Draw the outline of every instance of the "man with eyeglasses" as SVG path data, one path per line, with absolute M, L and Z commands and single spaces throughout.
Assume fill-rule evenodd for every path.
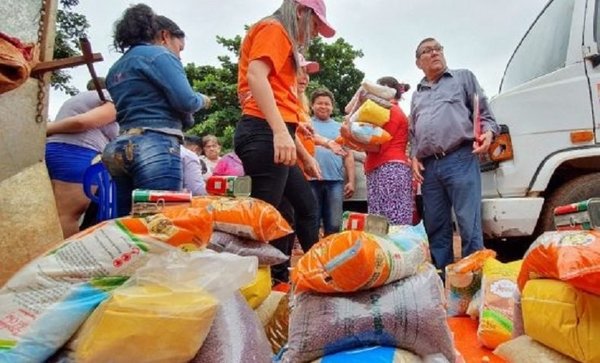
M 411 101 L 410 130 L 412 166 L 415 179 L 420 183 L 423 200 L 423 217 L 429 240 L 433 262 L 442 273 L 443 278 L 445 267 L 454 261 L 453 240 L 452 209 L 454 209 L 462 242 L 462 257 L 484 248 L 481 224 L 481 180 L 479 168 L 479 154 L 486 153 L 494 137 L 499 132 L 499 128 L 491 112 L 485 95 L 473 73 L 465 69 L 448 69 L 444 55 L 444 49 L 435 38 L 426 38 L 419 43 L 416 50 L 416 65 L 425 75 L 418 85 Z M 473 118 L 474 108 L 478 108 L 481 130 L 475 130 Z

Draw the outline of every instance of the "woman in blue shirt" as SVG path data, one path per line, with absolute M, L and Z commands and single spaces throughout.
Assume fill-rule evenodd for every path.
M 117 120 L 121 129 L 121 135 L 107 146 L 103 153 L 103 161 L 116 183 L 118 216 L 128 215 L 131 208 L 131 193 L 133 189 L 182 190 L 182 165 L 180 155 L 180 145 L 183 139 L 182 129 L 194 125 L 193 113 L 210 105 L 210 99 L 191 88 L 178 55 L 184 49 L 184 32 L 168 18 L 156 15 L 151 8 L 143 4 L 138 4 L 127 9 L 120 20 L 115 24 L 114 41 L 115 48 L 125 54 L 110 68 L 107 78 L 107 88 L 113 99 L 117 112 Z

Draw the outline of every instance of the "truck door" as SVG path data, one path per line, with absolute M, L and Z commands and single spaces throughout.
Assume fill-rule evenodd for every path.
M 582 36 L 587 9 L 586 2 L 595 2 L 600 0 L 554 0 L 549 2 L 519 44 L 508 64 L 501 85 L 500 92 L 491 102 L 492 109 L 499 123 L 508 125 L 512 141 L 514 159 L 500 164 L 494 175 L 498 192 L 503 197 L 525 197 L 530 191 L 531 184 L 535 180 L 538 169 L 550 155 L 573 147 L 570 137 L 571 131 L 576 130 L 590 129 L 592 117 L 589 87 L 581 48 L 583 44 Z M 600 67 L 595 70 L 600 78 Z
M 600 141 L 600 50 L 600 0 L 588 0 L 588 7 L 585 20 L 585 27 L 583 37 L 584 41 L 583 48 L 583 53 L 585 60 L 585 66 L 589 84 L 592 108 L 593 112 L 593 118 L 591 127 L 594 131 L 596 144 Z

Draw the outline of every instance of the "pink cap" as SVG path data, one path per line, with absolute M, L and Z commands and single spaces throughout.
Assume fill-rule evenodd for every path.
M 323 0 L 294 0 L 299 4 L 307 7 L 312 9 L 319 19 L 318 32 L 324 37 L 329 38 L 335 36 L 335 31 L 332 27 L 327 21 L 326 16 L 326 9 L 325 4 Z
M 320 70 L 320 66 L 318 62 L 312 61 L 307 61 L 303 55 L 299 53 L 298 55 L 299 65 L 301 67 L 305 68 L 305 70 L 308 74 L 312 74 L 316 73 Z

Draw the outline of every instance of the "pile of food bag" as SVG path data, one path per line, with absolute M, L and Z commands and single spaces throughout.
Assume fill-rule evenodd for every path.
M 443 303 L 443 290 L 441 281 L 434 267 L 427 262 L 428 246 L 424 226 L 392 226 L 388 235 L 380 236 L 363 231 L 350 230 L 331 235 L 318 242 L 300 259 L 292 272 L 292 286 L 293 292 L 289 324 L 289 337 L 287 345 L 279 353 L 277 359 L 282 362 L 318 362 L 351 361 L 352 357 L 366 361 L 399 362 L 405 360 L 419 362 L 426 357 L 443 362 L 454 362 L 455 354 Z
M 289 258 L 267 242 L 293 232 L 291 228 L 274 207 L 262 201 L 247 197 L 240 198 L 207 196 L 195 198 L 190 203 L 162 208 L 158 214 L 135 217 L 125 217 L 103 222 L 67 239 L 58 247 L 34 259 L 7 282 L 0 290 L 0 362 L 142 362 L 157 361 L 180 362 L 265 362 L 271 359 L 272 353 L 262 321 L 252 307 L 261 307 L 272 294 L 269 267 Z M 270 319 L 267 310 L 264 320 Z
M 362 144 L 373 145 L 379 145 L 391 140 L 391 135 L 383 128 L 390 118 L 390 109 L 392 105 L 389 100 L 394 98 L 397 91 L 389 87 L 372 83 L 365 79 L 351 100 L 345 108 L 350 131 L 352 138 Z M 340 144 L 362 152 L 361 146 L 350 139 L 347 139 L 340 136 L 336 141 Z
M 517 325 L 523 328 L 513 334 L 519 337 L 498 347 L 498 354 L 504 357 L 510 362 L 533 362 L 533 359 L 526 360 L 522 357 L 552 357 L 552 362 L 600 362 L 600 347 L 597 343 L 600 337 L 600 231 L 588 230 L 560 231 L 545 232 L 531 245 L 525 255 L 522 267 L 517 279 L 520 292 L 520 302 L 516 311 Z
M 536 239 L 525 254 L 523 260 L 506 263 L 497 262 L 494 252 L 487 250 L 479 251 L 446 268 L 446 290 L 449 316 L 469 315 L 478 321 L 477 339 L 482 346 L 494 350 L 494 354 L 509 362 L 520 363 L 547 362 L 600 362 L 600 350 L 596 343 L 600 336 L 600 256 L 600 232 L 592 230 L 546 232 Z

